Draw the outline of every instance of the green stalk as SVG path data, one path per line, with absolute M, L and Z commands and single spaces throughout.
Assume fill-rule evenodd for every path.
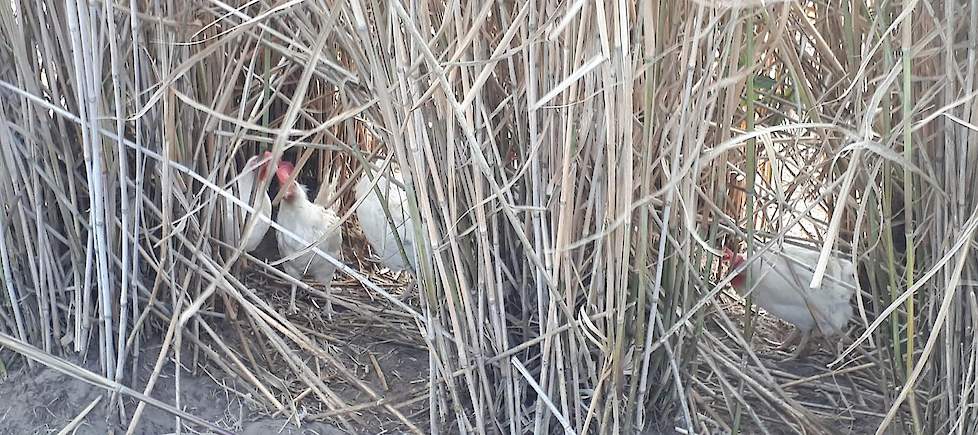
M 911 59 L 911 26 L 912 14 L 905 19 L 902 25 L 903 86 L 902 101 L 902 112 L 903 150 L 905 161 L 910 163 L 912 156 L 912 134 L 910 121 L 912 116 Z M 914 284 L 914 245 L 912 237 L 911 227 L 913 212 L 913 186 L 912 173 L 908 167 L 904 165 L 904 203 L 906 246 L 906 284 L 908 288 Z M 907 339 L 906 362 L 908 369 L 913 366 L 914 332 L 915 327 L 914 306 L 914 298 L 912 297 L 906 300 L 907 312 Z
M 756 142 L 753 138 L 748 140 L 746 147 L 746 169 L 747 195 L 745 216 L 746 220 L 747 246 L 746 254 L 749 259 L 752 254 L 754 247 L 754 210 L 755 182 L 757 166 L 756 151 Z M 746 132 L 752 132 L 755 127 L 755 105 L 757 96 L 754 79 L 755 75 L 753 71 L 747 75 L 746 92 Z M 755 53 L 754 16 L 749 14 L 746 18 L 746 58 L 749 62 L 753 63 Z M 745 339 L 749 345 L 753 334 L 752 295 L 748 295 L 746 300 Z M 732 428 L 734 433 L 740 433 L 741 413 L 742 411 L 739 402 L 734 414 L 734 419 Z M 745 272 L 747 276 L 746 288 L 752 288 L 752 277 L 749 268 Z M 742 379 L 738 388 L 742 393 L 743 385 Z
M 883 233 L 886 252 L 886 262 L 888 270 L 888 285 L 890 298 L 887 304 L 897 299 L 899 295 L 896 276 L 894 247 L 892 235 L 892 228 L 893 214 L 892 205 L 893 185 L 891 179 L 891 165 L 888 161 L 883 168 L 883 202 L 882 206 L 885 219 L 890 223 L 889 228 Z M 902 355 L 902 350 L 900 332 L 900 313 L 894 312 L 890 321 L 891 342 L 893 355 Z M 881 113 L 881 130 L 888 135 L 892 130 L 891 110 L 892 104 L 890 93 L 885 93 L 881 101 L 881 106 L 885 109 Z M 883 52 L 884 67 L 887 71 L 894 63 L 890 39 L 883 37 Z M 903 362 L 898 358 L 892 358 L 891 360 L 898 378 L 902 380 L 907 378 Z M 881 22 L 880 26 L 888 26 L 887 22 Z
M 858 63 L 859 60 L 855 51 L 855 32 L 853 16 L 855 12 L 849 1 L 843 1 L 842 3 L 844 22 L 843 31 L 843 39 L 847 58 L 844 66 L 848 67 L 854 62 Z
M 907 163 L 911 162 L 913 146 L 911 124 L 913 91 L 911 86 L 912 76 L 911 64 L 912 60 L 912 12 L 906 18 L 901 25 L 902 37 L 901 51 L 902 57 L 903 88 L 902 97 L 901 119 L 903 135 L 904 158 Z M 904 166 L 903 171 L 904 214 L 905 218 L 906 256 L 906 289 L 914 285 L 914 242 L 912 234 L 913 200 L 913 182 L 912 173 L 908 166 Z M 905 359 L 908 374 L 914 365 L 915 311 L 915 296 L 906 299 L 907 325 L 907 346 Z M 914 428 L 916 433 L 921 433 L 921 425 L 916 403 L 912 394 L 909 401 Z M 910 3 L 911 10 L 914 3 Z
M 891 223 L 889 228 L 883 233 L 884 237 L 884 244 L 886 251 L 886 259 L 888 270 L 888 284 L 891 302 L 897 299 L 899 295 L 897 288 L 895 269 L 895 263 L 896 263 L 892 230 L 893 213 L 892 206 L 892 185 L 891 174 L 889 164 L 885 164 L 885 169 L 883 173 L 883 213 L 886 218 L 886 221 Z M 891 324 L 891 331 L 894 355 L 902 355 L 902 349 L 899 329 L 900 323 L 898 313 L 894 312 Z M 901 379 L 905 379 L 906 375 L 902 361 L 895 359 L 894 363 Z
M 266 108 L 270 109 L 271 107 L 270 99 L 272 98 L 272 91 L 270 82 L 271 78 L 271 50 L 266 48 L 267 49 L 263 49 L 263 55 L 264 95 L 262 101 Z M 262 126 L 269 126 L 269 110 L 264 110 L 262 114 Z M 262 150 L 255 150 L 259 152 Z
M 746 167 L 747 198 L 745 216 L 746 214 L 747 256 L 753 255 L 754 245 L 754 217 L 755 209 L 754 205 L 757 162 L 756 140 L 752 138 L 747 141 L 746 148 Z M 755 105 L 757 98 L 753 73 L 748 75 L 746 90 L 746 131 L 751 132 L 755 129 Z M 755 48 L 753 16 L 748 16 L 748 23 L 749 31 L 747 41 L 747 57 L 753 61 Z M 753 318 L 749 309 L 748 312 L 746 330 L 746 338 L 749 344 L 753 331 Z M 752 280 L 750 269 L 746 269 L 747 283 L 746 288 L 751 288 Z M 752 304 L 752 296 L 748 295 L 747 302 L 749 308 Z
M 641 367 L 644 352 L 644 346 L 646 335 L 653 328 L 646 325 L 646 308 L 647 300 L 646 289 L 651 288 L 647 273 L 637 272 L 637 286 L 634 290 L 636 295 L 634 339 L 637 349 L 633 358 L 633 367 Z M 654 102 L 657 97 L 656 79 L 658 75 L 658 63 L 650 69 L 649 78 L 646 82 L 646 105 L 643 111 L 646 115 L 644 122 L 646 153 L 650 156 L 653 137 Z M 653 212 L 652 207 L 646 204 L 644 212 L 639 214 L 639 234 L 636 264 L 642 267 L 652 267 L 648 263 L 648 243 L 650 236 L 649 214 Z M 646 406 L 642 403 L 636 403 L 640 376 L 633 376 L 630 383 L 628 395 L 629 401 L 635 405 L 628 407 L 625 421 L 628 428 L 634 423 L 634 409 Z M 651 193 L 650 185 L 652 178 L 649 162 L 644 165 L 647 169 L 642 172 L 642 192 L 644 196 Z M 655 52 L 655 47 L 645 47 L 648 51 L 645 58 L 653 59 Z M 660 235 L 664 237 L 667 228 L 660 228 Z

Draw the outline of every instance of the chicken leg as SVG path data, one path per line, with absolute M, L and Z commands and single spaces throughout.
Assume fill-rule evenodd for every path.
M 332 295 L 331 287 L 333 275 L 333 271 L 331 269 L 328 273 L 324 273 L 317 276 L 317 280 L 324 285 L 325 295 L 326 295 L 325 306 L 327 321 L 332 321 L 334 311 L 331 299 Z
M 296 314 L 298 311 L 296 303 L 297 284 L 292 283 L 291 288 L 291 292 L 289 310 L 291 314 Z
M 334 311 L 331 300 L 328 298 L 332 297 L 331 287 L 328 284 L 325 288 L 325 292 L 327 297 L 325 304 L 325 308 L 327 320 L 331 322 L 333 318 Z
M 786 351 L 794 344 L 798 343 L 800 336 L 800 331 L 796 328 L 792 331 L 791 335 L 782 342 L 783 343 L 774 349 L 777 351 Z
M 787 361 L 798 360 L 807 356 L 810 350 L 809 347 L 811 335 L 811 331 L 804 332 L 800 332 L 796 335 L 800 335 L 800 341 L 795 350 L 790 357 L 783 360 L 783 361 Z

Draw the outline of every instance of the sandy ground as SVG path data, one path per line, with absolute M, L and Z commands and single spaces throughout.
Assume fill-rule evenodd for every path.
M 0 435 L 45 434 L 57 433 L 94 401 L 101 398 L 100 403 L 87 414 L 73 434 L 95 434 L 124 433 L 127 425 L 120 425 L 118 408 L 110 413 L 107 406 L 112 393 L 51 369 L 37 365 L 33 368 L 27 367 L 21 357 L 13 358 L 9 352 L 1 355 L 8 366 L 7 378 L 0 380 Z M 343 434 L 333 426 L 320 423 L 303 423 L 301 429 L 281 418 L 260 417 L 241 400 L 228 394 L 210 378 L 183 373 L 181 377 L 182 403 L 184 410 L 235 433 L 252 435 L 267 434 Z M 135 432 L 139 434 L 164 434 L 175 433 L 175 420 L 169 413 L 147 406 Z M 171 372 L 160 378 L 153 396 L 167 403 L 174 403 L 174 379 Z M 206 429 L 185 422 L 183 433 L 212 433 Z M 124 400 L 125 414 L 131 416 L 136 406 L 132 400 Z M 147 366 L 140 376 L 140 382 L 144 383 L 149 371 Z
M 74 434 L 124 434 L 137 403 L 127 398 L 110 412 L 108 404 L 113 393 L 38 364 L 28 368 L 23 357 L 0 350 L 0 362 L 6 364 L 7 374 L 0 373 L 0 435 L 56 434 L 100 396 L 102 401 L 84 417 Z M 383 397 L 396 399 L 395 403 L 415 398 L 427 380 L 428 368 L 427 352 L 417 343 L 380 325 L 358 319 L 355 314 L 340 309 L 336 319 L 331 323 L 307 314 L 291 316 L 293 321 L 309 330 L 310 338 L 334 352 L 353 374 Z M 181 407 L 185 411 L 232 432 L 243 434 L 343 434 L 336 426 L 317 422 L 303 422 L 299 429 L 282 414 L 269 417 L 272 411 L 255 407 L 255 402 L 234 393 L 234 382 L 219 367 L 193 374 L 181 371 Z M 379 406 L 358 413 L 364 434 L 402 433 L 406 429 Z M 176 432 L 175 418 L 168 412 L 146 406 L 135 434 L 168 434 Z M 333 370 L 323 369 L 324 381 L 351 405 L 373 402 L 372 398 L 345 382 Z M 141 392 L 149 378 L 161 344 L 143 342 L 143 355 L 135 383 L 128 372 L 124 383 Z M 261 290 L 263 296 L 284 313 L 289 291 L 289 286 L 259 278 L 261 282 L 251 284 Z M 172 361 L 168 361 L 151 396 L 171 405 L 175 403 L 175 384 Z M 363 289 L 348 279 L 334 280 L 335 293 L 358 303 L 374 303 Z M 427 400 L 411 400 L 398 409 L 418 424 L 427 423 Z M 274 237 L 270 231 L 255 254 L 259 257 L 278 258 Z M 218 329 L 224 340 L 236 349 L 238 337 L 230 332 L 229 324 L 223 321 Z M 316 298 L 300 293 L 302 313 L 314 312 Z M 208 429 L 183 421 L 183 434 L 211 433 Z M 298 405 L 300 415 L 316 414 L 317 408 L 302 401 Z M 101 374 L 97 363 L 75 360 L 71 362 Z M 257 336 L 248 336 L 255 346 L 264 342 Z M 362 250 L 366 245 L 362 237 L 348 237 L 358 239 Z M 354 251 L 351 247 L 345 255 L 350 258 Z M 263 364 L 281 363 L 262 359 Z M 87 359 L 98 360 L 94 354 Z

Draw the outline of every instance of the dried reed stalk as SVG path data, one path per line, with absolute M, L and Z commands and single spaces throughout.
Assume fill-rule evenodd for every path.
M 0 264 L 0 332 L 12 350 L 51 366 L 54 356 L 95 355 L 102 385 L 128 385 L 126 394 L 147 400 L 163 367 L 176 363 L 177 392 L 167 403 L 181 404 L 181 366 L 216 365 L 271 412 L 295 414 L 295 401 L 316 404 L 308 418 L 324 418 L 352 431 L 366 428 L 368 411 L 415 433 L 625 433 L 654 429 L 691 433 L 865 430 L 964 434 L 978 431 L 976 261 L 973 236 L 978 208 L 978 124 L 975 99 L 978 2 L 536 1 L 279 1 L 0 1 Z M 220 218 L 230 204 L 247 207 L 228 191 L 245 158 L 262 150 L 310 164 L 299 179 L 316 182 L 314 171 L 353 180 L 373 154 L 386 155 L 403 170 L 418 253 L 416 303 L 338 259 L 340 281 L 357 284 L 372 298 L 370 306 L 299 283 L 310 300 L 323 300 L 428 349 L 427 387 L 384 394 L 398 383 L 371 360 L 381 384 L 366 382 L 340 354 L 342 324 L 304 323 L 275 304 L 267 283 L 292 280 L 275 269 L 277 258 L 242 253 Z M 856 337 L 828 368 L 801 376 L 771 362 L 758 348 L 771 333 L 765 316 L 739 316 L 714 259 L 720 246 L 746 240 L 749 253 L 760 253 L 785 239 L 807 243 L 826 254 L 839 250 L 862 264 Z M 136 384 L 136 369 L 147 359 L 154 363 L 149 382 Z M 344 217 L 351 216 L 348 181 L 338 195 Z M 147 339 L 164 343 L 159 355 L 144 354 Z M 193 417 L 174 411 L 177 426 Z

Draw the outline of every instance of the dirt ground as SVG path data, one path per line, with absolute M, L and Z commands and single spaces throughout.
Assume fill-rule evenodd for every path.
M 813 419 L 833 433 L 844 434 L 859 434 L 875 432 L 887 407 L 881 395 L 879 366 L 865 367 L 868 361 L 864 352 L 857 352 L 846 359 L 848 363 L 837 371 L 827 368 L 840 350 L 850 343 L 853 338 L 847 335 L 837 336 L 830 341 L 817 337 L 813 338 L 811 354 L 799 360 L 785 361 L 794 347 L 787 351 L 776 350 L 796 328 L 766 312 L 755 313 L 755 332 L 750 345 L 767 371 L 777 380 L 787 397 L 808 411 Z M 757 403 L 756 409 L 771 433 L 797 434 L 794 428 L 784 425 L 776 413 L 763 413 L 772 409 L 763 399 L 753 396 L 747 401 Z M 742 303 L 726 298 L 723 309 L 741 327 L 745 314 Z M 717 322 L 709 326 L 728 347 L 736 352 L 744 352 L 724 331 L 726 329 Z M 760 432 L 752 420 L 745 419 L 747 433 Z M 726 403 L 716 402 L 710 405 L 721 411 L 726 409 Z M 700 379 L 707 379 L 711 376 L 709 371 L 702 369 Z M 857 370 L 851 370 L 856 366 L 864 367 Z
M 112 393 L 51 369 L 36 364 L 32 369 L 20 358 L 5 352 L 3 356 L 8 365 L 7 377 L 0 381 L 0 435 L 48 434 L 57 433 L 94 401 L 100 399 L 100 403 L 91 410 L 72 433 L 81 435 L 96 434 L 124 433 L 127 427 L 118 423 L 119 410 L 109 413 L 107 405 Z M 248 435 L 271 434 L 310 434 L 331 435 L 344 433 L 335 427 L 320 423 L 303 423 L 301 429 L 282 418 L 259 417 L 241 400 L 228 394 L 210 378 L 181 373 L 182 406 L 185 411 L 235 433 Z M 175 434 L 175 418 L 168 413 L 147 405 L 135 434 Z M 171 371 L 162 375 L 152 396 L 170 404 L 174 403 L 174 378 Z M 183 434 L 211 433 L 208 429 L 183 421 Z M 135 409 L 135 403 L 128 399 L 123 401 L 126 416 L 131 416 Z M 151 370 L 147 362 L 139 375 L 140 381 L 144 383 Z
M 385 327 L 360 320 L 354 313 L 340 309 L 332 322 L 325 322 L 311 309 L 317 298 L 305 294 L 300 303 L 301 313 L 290 318 L 309 333 L 309 337 L 334 354 L 353 375 L 384 398 L 398 404 L 400 411 L 419 424 L 427 421 L 427 400 L 423 400 L 428 368 L 427 352 L 416 343 Z M 107 411 L 111 392 L 38 364 L 29 368 L 23 357 L 0 350 L 0 360 L 6 364 L 6 377 L 0 372 L 0 435 L 43 434 L 57 433 L 94 401 L 101 400 L 83 419 L 74 434 L 123 434 L 137 404 L 132 398 L 123 400 L 121 425 L 119 406 Z M 181 406 L 183 410 L 234 433 L 245 434 L 340 434 L 345 432 L 321 421 L 329 421 L 331 417 L 319 414 L 326 410 L 313 397 L 297 400 L 294 405 L 303 421 L 300 428 L 284 414 L 275 415 L 275 410 L 263 408 L 247 398 L 249 388 L 238 388 L 238 380 L 201 358 L 196 374 L 181 370 Z M 381 407 L 371 407 L 358 413 L 357 433 L 401 433 L 406 429 Z M 146 406 L 135 434 L 175 434 L 175 419 L 169 412 Z M 345 381 L 333 370 L 322 366 L 320 376 L 349 406 L 376 401 Z M 142 354 L 135 383 L 129 373 L 125 374 L 125 384 L 138 391 L 143 389 L 152 372 L 152 366 L 161 348 L 159 341 L 141 344 Z M 151 396 L 168 404 L 175 404 L 175 381 L 172 361 L 167 361 Z M 262 365 L 284 377 L 294 398 L 303 390 L 302 384 L 290 378 L 281 363 L 271 354 L 270 359 L 259 357 Z M 335 289 L 337 296 L 363 304 L 364 291 L 341 279 Z M 266 298 L 282 312 L 286 310 L 288 290 L 268 285 Z M 217 324 L 228 344 L 236 348 L 241 347 L 226 320 Z M 77 358 L 71 362 L 97 373 L 101 371 L 93 354 L 87 363 Z M 184 434 L 213 433 L 205 428 L 183 420 Z M 249 338 L 253 348 L 264 341 L 251 331 Z M 192 351 L 186 351 L 183 363 L 185 367 L 190 363 Z
M 376 324 L 340 307 L 332 321 L 326 321 L 320 313 L 322 302 L 317 296 L 299 292 L 300 313 L 288 316 L 310 339 L 337 356 L 346 369 L 383 398 L 398 403 L 397 409 L 417 424 L 427 421 L 427 400 L 423 400 L 428 371 L 427 352 L 417 338 L 389 325 Z M 0 435 L 45 434 L 58 433 L 95 400 L 101 400 L 81 421 L 74 434 L 124 434 L 136 406 L 135 400 L 124 398 L 121 405 L 108 412 L 111 392 L 38 364 L 29 368 L 21 356 L 0 350 L 0 363 L 6 363 L 6 377 L 0 371 Z M 203 357 L 196 373 L 180 372 L 181 409 L 232 432 L 246 435 L 273 434 L 337 434 L 345 433 L 333 425 L 319 422 L 329 420 L 313 397 L 295 402 L 299 415 L 306 420 L 298 427 L 283 414 L 274 415 L 274 410 L 256 408 L 256 401 L 245 398 L 248 388 L 235 389 L 236 380 L 217 367 L 211 368 Z M 382 407 L 371 407 L 358 412 L 358 433 L 402 433 L 405 428 Z M 270 279 L 252 269 L 248 274 L 249 284 L 282 313 L 287 313 L 289 286 L 278 280 Z M 127 372 L 124 384 L 141 392 L 152 372 L 152 366 L 161 347 L 158 341 L 161 331 L 148 334 L 154 342 L 141 344 L 142 356 L 135 382 Z M 343 380 L 334 370 L 322 366 L 320 373 L 324 381 L 350 406 L 377 401 Z M 167 412 L 146 406 L 136 432 L 140 434 L 175 434 L 175 418 Z M 381 305 L 385 303 L 348 278 L 338 277 L 334 282 L 334 295 L 353 304 Z M 172 362 L 168 360 L 151 396 L 169 404 L 175 404 L 175 381 Z M 289 369 L 271 353 L 258 355 L 263 368 L 283 376 L 293 397 L 299 396 L 303 385 L 288 375 Z M 347 231 L 346 238 L 352 241 L 344 254 L 353 267 L 364 267 L 363 261 L 357 258 L 367 249 L 360 233 Z M 263 259 L 278 259 L 274 235 L 270 231 L 253 255 Z M 215 324 L 223 340 L 240 352 L 241 344 L 226 319 Z M 183 420 L 183 434 L 212 434 L 208 429 Z M 93 353 L 87 362 L 76 359 L 70 362 L 101 374 Z M 264 338 L 249 329 L 247 338 L 256 352 L 261 350 Z M 404 283 L 382 279 L 393 293 L 404 291 Z

